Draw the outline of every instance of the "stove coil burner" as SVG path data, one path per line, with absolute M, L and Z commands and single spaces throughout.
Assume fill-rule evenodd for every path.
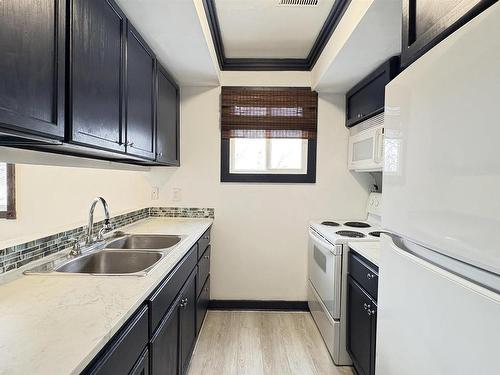
M 340 235 L 340 236 L 356 238 L 362 238 L 366 236 L 362 233 L 354 231 L 342 230 L 341 231 L 337 231 L 336 234 Z
M 331 227 L 338 226 L 339 226 L 339 224 L 335 222 L 331 221 L 324 221 L 320 224 L 327 226 L 333 226 Z
M 362 222 L 347 222 L 343 224 L 346 225 L 344 226 L 359 228 L 366 228 L 370 227 L 370 225 L 366 223 Z
M 381 231 L 372 231 L 374 232 L 370 232 L 369 235 L 376 237 L 380 237 L 381 234 L 389 234 L 389 232 Z

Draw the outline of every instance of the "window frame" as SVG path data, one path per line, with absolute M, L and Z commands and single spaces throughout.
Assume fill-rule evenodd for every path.
M 231 154 L 230 147 L 230 138 L 221 138 L 221 174 L 220 178 L 221 182 L 234 182 L 257 183 L 316 183 L 316 159 L 317 139 L 308 139 L 307 156 L 307 173 L 305 174 L 270 173 L 231 173 L 230 168 L 230 158 Z
M 5 211 L 0 211 L 0 219 L 16 219 L 16 210 L 15 187 L 15 165 L 7 163 L 7 210 Z

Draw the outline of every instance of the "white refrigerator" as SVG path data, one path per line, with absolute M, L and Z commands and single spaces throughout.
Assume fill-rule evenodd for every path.
M 500 374 L 500 25 L 500 3 L 496 3 L 427 53 L 404 71 L 386 87 L 385 136 L 385 154 L 383 184 L 384 209 L 382 226 L 394 233 L 393 237 L 383 236 L 381 246 L 376 355 L 376 375 L 481 375 Z

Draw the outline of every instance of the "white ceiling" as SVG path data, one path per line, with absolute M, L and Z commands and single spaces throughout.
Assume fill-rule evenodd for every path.
M 390 57 L 400 54 L 401 50 L 401 36 L 402 4 L 400 0 L 374 0 L 343 46 L 339 50 L 326 70 L 321 76 L 318 81 L 313 83 L 314 89 L 321 92 L 345 93 L 356 84 L 379 66 Z
M 192 0 L 116 0 L 127 16 L 155 52 L 159 61 L 167 68 L 180 85 L 187 86 L 191 85 L 206 86 L 215 86 L 219 84 L 217 67 L 213 63 L 196 9 L 195 5 Z
M 318 6 L 279 6 L 279 0 L 215 0 L 216 9 L 226 57 L 231 58 L 306 58 L 330 11 L 335 0 L 319 0 Z

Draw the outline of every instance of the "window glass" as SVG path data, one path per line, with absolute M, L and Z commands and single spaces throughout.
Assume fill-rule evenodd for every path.
M 259 174 L 263 173 L 286 174 L 303 174 L 307 173 L 307 151 L 308 141 L 303 139 L 283 138 L 232 138 L 230 141 L 230 169 L 231 173 L 247 173 Z
M 232 148 L 234 151 L 232 154 L 233 158 L 232 162 L 234 170 L 242 172 L 243 171 L 262 171 L 266 169 L 266 139 L 262 138 L 255 139 L 249 138 L 234 138 L 232 144 Z
M 303 152 L 304 144 L 304 140 L 300 139 L 295 139 L 270 139 L 270 168 L 275 169 L 288 169 L 302 170 L 304 167 L 304 155 L 308 154 Z

